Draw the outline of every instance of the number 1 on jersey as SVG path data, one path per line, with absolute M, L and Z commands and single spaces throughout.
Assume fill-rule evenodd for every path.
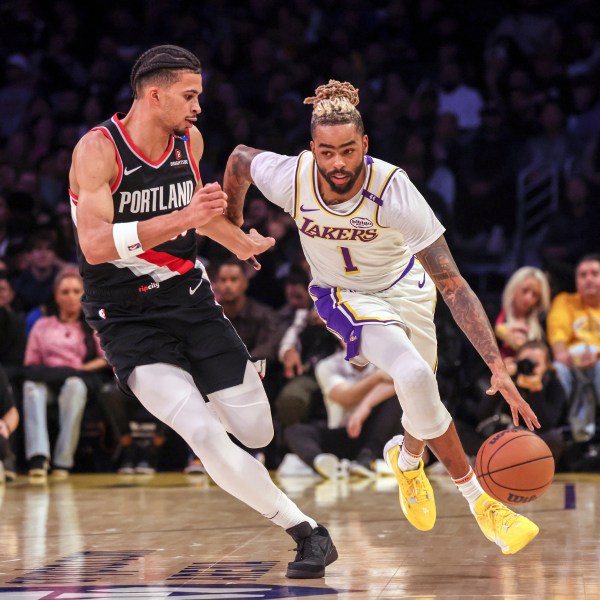
M 340 250 L 344 261 L 345 269 L 346 274 L 354 274 L 359 272 L 359 268 L 353 263 L 349 247 L 338 246 L 337 248 Z

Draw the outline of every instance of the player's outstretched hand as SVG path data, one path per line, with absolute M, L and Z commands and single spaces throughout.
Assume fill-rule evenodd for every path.
M 215 217 L 219 215 L 223 215 L 227 207 L 226 195 L 221 188 L 220 183 L 208 183 L 196 191 L 192 197 L 188 210 L 192 211 L 194 228 L 199 228 L 206 224 Z
M 237 257 L 242 260 L 245 260 L 253 266 L 256 270 L 260 270 L 260 265 L 254 256 L 261 254 L 276 244 L 275 243 L 275 238 L 262 236 L 256 229 L 252 229 L 245 235 L 246 239 L 246 243 L 243 251 L 237 253 Z
M 531 432 L 536 428 L 541 428 L 536 415 L 529 405 L 519 393 L 508 373 L 500 375 L 492 375 L 490 388 L 485 393 L 493 396 L 496 392 L 500 392 L 510 407 L 514 425 L 519 427 L 519 414 Z

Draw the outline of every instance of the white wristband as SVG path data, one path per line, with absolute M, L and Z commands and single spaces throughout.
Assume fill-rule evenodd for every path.
M 144 251 L 137 232 L 138 221 L 133 222 L 119 223 L 114 224 L 112 229 L 114 242 L 117 251 L 120 257 L 124 259 L 139 255 Z

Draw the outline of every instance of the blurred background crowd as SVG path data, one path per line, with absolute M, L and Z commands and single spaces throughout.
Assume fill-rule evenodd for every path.
M 240 143 L 291 155 L 309 147 L 311 110 L 302 101 L 331 77 L 360 88 L 360 109 L 370 141 L 369 154 L 403 167 L 447 228 L 447 238 L 462 271 L 484 303 L 515 374 L 528 393 L 538 393 L 551 376 L 562 384 L 545 426 L 561 469 L 598 468 L 596 422 L 600 341 L 600 241 L 600 4 L 593 0 L 345 0 L 144 1 L 83 3 L 72 0 L 1 0 L 0 5 L 0 295 L 0 362 L 6 374 L 0 380 L 0 457 L 7 471 L 47 472 L 50 455 L 56 476 L 67 476 L 71 470 L 151 472 L 155 469 L 202 468 L 173 433 L 160 427 L 114 387 L 109 369 L 80 316 L 81 284 L 72 266 L 76 259 L 68 191 L 68 175 L 72 149 L 83 134 L 118 111 L 127 112 L 132 99 L 128 73 L 137 55 L 152 45 L 171 42 L 193 50 L 203 64 L 202 114 L 198 123 L 206 142 L 200 171 L 205 182 L 221 181 L 228 154 Z M 246 202 L 244 226 L 275 237 L 277 245 L 262 257 L 262 271 L 250 272 L 210 239 L 198 239 L 200 255 L 208 267 L 218 299 L 254 357 L 268 359 L 266 384 L 278 430 L 274 443 L 260 455 L 274 469 L 290 449 L 323 474 L 340 467 L 323 460 L 322 455 L 353 459 L 358 473 L 370 470 L 379 442 L 366 425 L 385 403 L 348 390 L 356 375 L 339 370 L 348 402 L 346 416 L 324 429 L 342 429 L 350 444 L 329 437 L 320 429 L 340 395 L 318 362 L 337 353 L 337 342 L 313 317 L 306 289 L 309 279 L 293 221 L 251 189 Z M 440 361 L 438 375 L 443 399 L 472 441 L 472 455 L 486 432 L 506 425 L 499 408 L 482 404 L 482 364 L 440 305 L 438 315 Z M 297 424 L 318 424 L 316 431 L 295 435 Z M 584 335 L 573 324 L 587 314 Z M 546 319 L 551 306 L 563 312 Z M 537 375 L 520 360 L 530 358 Z M 313 447 L 296 447 L 310 437 Z

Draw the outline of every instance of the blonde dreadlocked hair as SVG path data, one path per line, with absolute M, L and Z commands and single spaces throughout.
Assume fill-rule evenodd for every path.
M 311 132 L 314 138 L 315 128 L 320 125 L 354 124 L 361 135 L 364 135 L 364 127 L 360 113 L 355 107 L 359 102 L 358 89 L 348 82 L 341 82 L 331 79 L 327 84 L 319 86 L 315 91 L 316 96 L 304 98 L 304 104 L 314 104 L 311 120 Z

